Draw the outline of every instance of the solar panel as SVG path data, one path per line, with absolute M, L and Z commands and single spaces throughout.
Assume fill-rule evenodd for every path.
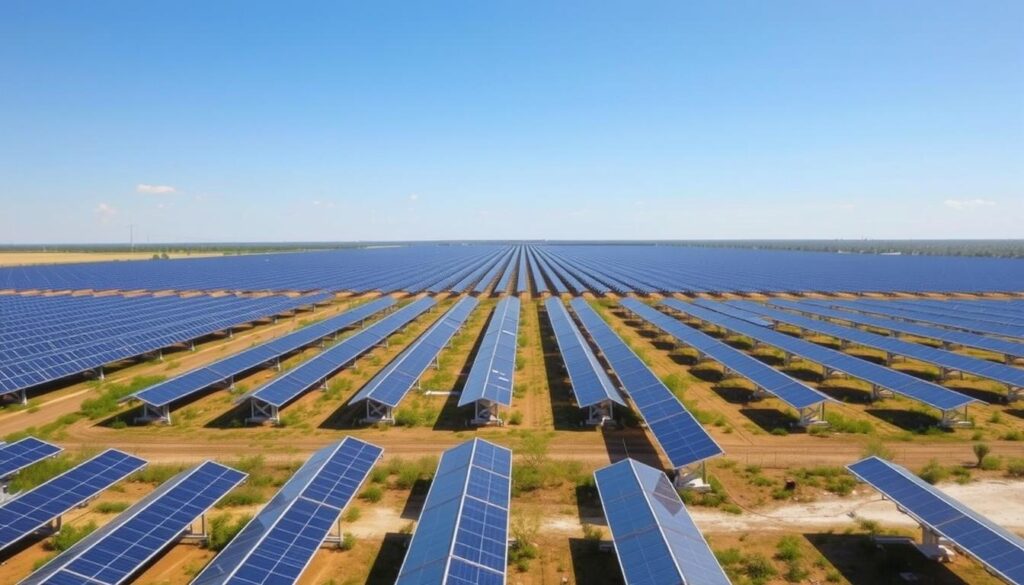
M 114 449 L 110 449 L 34 488 L 18 495 L 0 506 L 0 550 L 4 549 L 54 520 L 73 508 L 87 501 L 102 491 L 146 465 L 144 460 Z
M 750 302 L 735 302 L 734 306 L 795 326 L 890 353 L 909 357 L 944 368 L 951 369 L 1001 382 L 1015 388 L 1024 387 L 1024 371 L 1014 367 L 966 356 L 857 329 L 798 315 Z
M 27 437 L 12 443 L 0 446 L 0 480 L 9 477 L 24 468 L 60 453 L 63 448 L 32 437 Z
M 392 297 L 384 297 L 370 302 L 320 322 L 308 326 L 226 358 L 155 385 L 135 393 L 129 397 L 140 400 L 154 407 L 163 407 L 215 384 L 281 357 L 357 323 L 396 304 Z
M 382 453 L 383 449 L 350 436 L 337 443 L 317 451 L 289 480 L 271 500 L 199 574 L 191 584 L 196 585 L 282 585 L 296 582 L 328 535 L 344 509 L 355 495 Z
M 521 304 L 518 297 L 506 297 L 497 303 L 460 397 L 458 406 L 464 406 L 478 400 L 486 400 L 507 406 L 511 405 Z
M 417 379 L 425 372 L 435 358 L 465 321 L 478 303 L 476 297 L 463 297 L 434 324 L 396 357 L 358 392 L 351 401 L 353 403 L 368 399 L 394 407 L 403 399 Z
M 573 298 L 570 304 L 586 330 L 612 368 L 616 376 L 635 405 L 657 441 L 674 467 L 678 468 L 724 453 L 721 448 L 679 400 L 595 311 L 581 298 Z
M 442 455 L 411 542 L 400 570 L 396 585 L 444 584 L 449 585 L 501 585 L 505 584 L 511 480 L 511 450 L 480 439 L 473 439 L 448 450 Z
M 912 307 L 882 302 L 836 300 L 832 302 L 837 306 L 871 314 L 875 314 L 972 332 L 980 334 L 999 335 L 1010 337 L 1024 337 L 1024 328 L 1012 325 L 999 324 L 976 319 L 969 315 L 954 315 L 916 310 Z
M 277 407 L 281 407 L 328 377 L 383 341 L 389 336 L 431 308 L 437 302 L 429 297 L 424 297 L 405 306 L 386 317 L 372 324 L 327 350 L 315 356 L 281 376 L 240 398 L 237 403 L 252 399 Z
M 748 379 L 766 392 L 775 396 L 793 408 L 802 411 L 816 406 L 830 400 L 827 396 L 799 381 L 778 371 L 757 359 L 734 348 L 696 329 L 686 326 L 675 319 L 635 299 L 622 299 L 621 305 L 681 342 L 693 347 L 703 354 L 720 363 L 727 368 Z M 744 321 L 747 325 L 760 328 L 764 327 Z
M 612 536 L 626 585 L 729 585 L 729 581 L 703 536 L 691 518 L 667 476 L 659 470 L 628 458 L 594 472 L 595 480 Z
M 875 385 L 924 403 L 946 413 L 965 406 L 976 400 L 932 383 L 924 381 L 904 373 L 895 371 L 801 339 L 796 338 L 706 309 L 672 299 L 662 302 L 668 307 L 776 347 L 794 355 L 798 355 L 829 368 L 869 382 Z
M 549 297 L 544 304 L 552 326 L 561 355 L 570 379 L 577 403 L 581 408 L 609 401 L 625 406 L 624 402 L 602 366 L 596 358 L 577 327 L 572 321 L 561 300 L 556 297 Z
M 1010 583 L 1024 583 L 1024 540 L 993 523 L 935 487 L 925 482 L 904 468 L 880 458 L 872 456 L 847 466 L 852 473 L 892 500 L 904 511 L 924 526 L 947 539 L 977 560 L 987 568 Z
M 947 345 L 953 344 L 1000 353 L 1009 356 L 1024 357 L 1024 343 L 990 337 L 965 331 L 961 331 L 920 323 L 897 320 L 890 317 L 877 316 L 832 308 L 830 301 L 808 300 L 796 302 L 779 299 L 772 299 L 770 304 L 818 317 L 830 318 L 900 333 L 938 340 Z
M 89 585 L 120 585 L 129 579 L 162 551 L 175 542 L 194 520 L 203 514 L 215 503 L 245 479 L 246 474 L 208 460 L 199 466 L 176 475 L 102 528 L 90 534 L 22 581 L 19 585 L 62 585 L 66 583 L 81 583 Z

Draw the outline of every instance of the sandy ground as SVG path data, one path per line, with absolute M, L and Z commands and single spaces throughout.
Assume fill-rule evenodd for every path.
M 131 260 L 147 260 L 152 258 L 153 252 L 119 252 L 115 253 L 99 252 L 0 252 L 0 267 L 41 264 L 55 264 Z M 168 253 L 170 259 L 190 257 L 219 256 L 223 254 L 219 253 Z

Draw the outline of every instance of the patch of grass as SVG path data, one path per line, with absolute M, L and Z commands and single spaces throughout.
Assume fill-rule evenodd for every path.
M 167 377 L 159 375 L 151 375 L 149 376 L 138 376 L 134 378 L 127 384 L 116 383 L 100 385 L 100 395 L 83 401 L 80 408 L 81 413 L 91 420 L 96 420 L 107 416 L 120 409 L 119 400 L 135 392 L 164 381 Z
M 146 483 L 156 485 L 162 484 L 184 470 L 184 467 L 180 465 L 162 464 L 150 464 L 141 470 L 131 475 L 127 480 L 135 483 Z
M 829 424 L 828 428 L 838 433 L 859 434 L 873 434 L 875 429 L 871 422 L 866 420 L 856 420 L 847 418 L 836 412 L 831 411 L 825 413 L 825 419 Z
M 1015 458 L 1008 461 L 1006 467 L 1006 476 L 1014 478 L 1020 478 L 1024 477 L 1024 459 Z
M 517 426 L 522 424 L 524 416 L 521 412 L 517 410 L 512 412 L 508 419 L 508 422 L 510 425 Z
M 349 506 L 344 515 L 344 521 L 351 523 L 358 521 L 361 517 L 361 509 L 357 506 Z
M 983 471 L 993 471 L 1001 469 L 1002 465 L 1002 459 L 995 455 L 988 454 L 983 457 L 979 466 Z
M 243 485 L 236 488 L 227 494 L 215 504 L 215 508 L 220 509 L 235 507 L 253 506 L 264 502 L 265 500 L 262 490 L 250 485 Z
M 356 543 L 356 537 L 352 533 L 346 532 L 343 536 L 339 545 L 340 550 L 344 551 L 348 551 L 354 548 Z
M 110 501 L 108 502 L 101 502 L 96 505 L 94 509 L 97 513 L 104 514 L 118 514 L 128 509 L 130 505 L 126 502 L 116 501 Z
M 11 481 L 9 485 L 9 491 L 13 493 L 33 488 L 70 469 L 79 463 L 82 459 L 66 455 L 60 455 L 36 463 L 20 471 Z
M 822 489 L 831 493 L 841 496 L 849 495 L 856 486 L 856 479 L 842 467 L 822 466 L 807 468 L 798 468 L 792 471 L 793 475 L 806 485 Z

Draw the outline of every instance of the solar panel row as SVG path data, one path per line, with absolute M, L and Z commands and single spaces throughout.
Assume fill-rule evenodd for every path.
M 395 304 L 393 297 L 387 296 L 357 307 L 334 317 L 318 322 L 206 366 L 191 371 L 133 394 L 126 399 L 137 399 L 156 409 L 161 409 L 176 401 L 192 395 L 214 384 L 229 380 L 251 369 L 263 366 L 288 354 L 362 321 L 381 311 L 389 308 Z M 169 413 L 163 412 L 159 415 L 169 421 Z
M 399 573 L 396 585 L 504 585 L 506 575 L 511 479 L 511 450 L 480 439 L 473 439 L 444 452 L 429 490 L 420 518 Z
M 315 356 L 281 376 L 241 397 L 237 402 L 251 401 L 255 409 L 267 404 L 275 409 L 283 406 L 317 384 L 321 383 L 334 373 L 349 364 L 393 334 L 436 304 L 433 298 L 425 297 L 413 302 L 365 328 L 331 348 Z M 271 413 L 271 418 L 276 417 L 276 413 Z
M 3 361 L 0 365 L 0 394 L 21 391 L 36 385 L 92 370 L 113 362 L 139 356 L 181 343 L 193 340 L 246 323 L 282 313 L 325 300 L 327 295 L 312 295 L 300 297 L 276 297 L 240 299 L 228 309 L 218 312 L 209 312 L 188 319 L 185 315 L 168 318 L 158 323 L 147 322 L 110 329 L 100 328 L 67 346 L 61 347 L 15 361 Z
M 214 462 L 208 461 L 172 478 L 110 522 L 70 547 L 20 583 L 24 585 L 119 585 L 126 582 L 162 551 L 175 542 L 195 520 L 246 478 L 246 474 Z
M 843 300 L 836 300 L 831 303 L 840 308 L 855 310 L 859 312 L 929 324 L 981 334 L 1003 336 L 1018 338 L 1024 337 L 1024 330 L 1015 326 L 988 322 L 962 315 L 948 315 L 918 311 L 888 302 L 872 302 L 864 300 L 853 301 Z
M 610 365 L 616 376 L 642 416 L 645 422 L 673 466 L 679 468 L 723 453 L 722 449 L 678 399 L 594 310 L 581 298 L 574 298 L 570 304 L 589 335 Z
M 326 541 L 331 529 L 354 496 L 383 452 L 382 448 L 351 437 L 347 437 L 341 441 L 317 451 L 284 485 L 270 501 L 192 581 L 192 585 L 281 585 L 295 583 L 305 570 L 317 549 Z
M 596 484 L 612 536 L 626 585 L 729 585 L 729 581 L 703 536 L 689 515 L 679 496 L 666 475 L 659 470 L 627 458 L 594 472 Z
M 780 299 L 771 299 L 771 304 L 812 316 L 842 321 L 891 331 L 897 334 L 905 334 L 938 340 L 947 346 L 956 345 L 990 351 L 1013 357 L 1024 357 L 1024 343 L 985 336 L 965 331 L 959 331 L 927 324 L 911 322 L 832 308 L 830 301 L 808 300 L 797 302 Z
M 0 505 L 0 551 L 8 547 L 58 518 L 68 511 L 90 499 L 102 491 L 146 465 L 144 460 L 114 449 L 109 449 L 38 486 Z
M 672 299 L 664 301 L 665 306 L 778 348 L 792 355 L 797 355 L 830 369 L 864 380 L 874 385 L 923 403 L 941 411 L 944 417 L 943 424 L 955 423 L 950 417 L 956 415 L 956 410 L 976 401 L 971 398 L 932 383 L 924 381 L 904 373 L 895 371 L 801 339 L 796 338 L 707 309 Z
M 1024 370 L 914 343 L 907 342 L 861 330 L 794 314 L 747 301 L 730 303 L 734 306 L 771 319 L 861 345 L 881 350 L 891 354 L 906 356 L 947 369 L 954 370 L 990 379 L 1006 384 L 1011 388 L 1024 388 Z
M 575 324 L 571 319 L 560 299 L 551 296 L 545 303 L 545 309 L 554 332 L 557 344 L 571 382 L 572 389 L 579 407 L 584 408 L 598 404 L 611 402 L 626 406 L 618 391 L 593 353 Z
M 458 405 L 461 407 L 477 401 L 485 401 L 502 405 L 507 407 L 511 405 L 521 304 L 518 297 L 505 297 L 496 305 L 489 324 L 485 332 L 461 394 Z
M 369 400 L 395 408 L 463 324 L 478 303 L 475 297 L 463 297 L 434 324 L 396 357 L 361 389 L 350 402 Z
M 877 457 L 870 457 L 846 467 L 856 476 L 896 503 L 899 507 L 928 529 L 949 540 L 957 547 L 975 558 L 991 571 L 1010 583 L 1019 584 L 1024 583 L 1024 540 L 988 520 L 902 467 Z
M 56 455 L 61 452 L 62 448 L 33 437 L 27 437 L 20 440 L 0 446 L 0 480 L 8 478 L 26 467 L 43 460 Z
M 700 353 L 720 363 L 725 367 L 748 379 L 765 392 L 775 396 L 793 408 L 808 416 L 814 413 L 804 411 L 818 407 L 830 399 L 822 393 L 713 337 L 693 328 L 687 326 L 675 319 L 635 299 L 624 299 L 621 305 L 679 341 L 694 348 Z M 753 327 L 762 327 L 743 321 Z

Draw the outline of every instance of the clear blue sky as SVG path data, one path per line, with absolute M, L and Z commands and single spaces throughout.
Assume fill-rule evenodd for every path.
M 226 2 L 53 2 L 32 0 L 0 3 L 0 243 L 127 241 L 130 223 L 141 241 L 314 240 L 469 238 L 1024 237 L 1024 2 L 865 1 L 635 2 L 294 3 Z

